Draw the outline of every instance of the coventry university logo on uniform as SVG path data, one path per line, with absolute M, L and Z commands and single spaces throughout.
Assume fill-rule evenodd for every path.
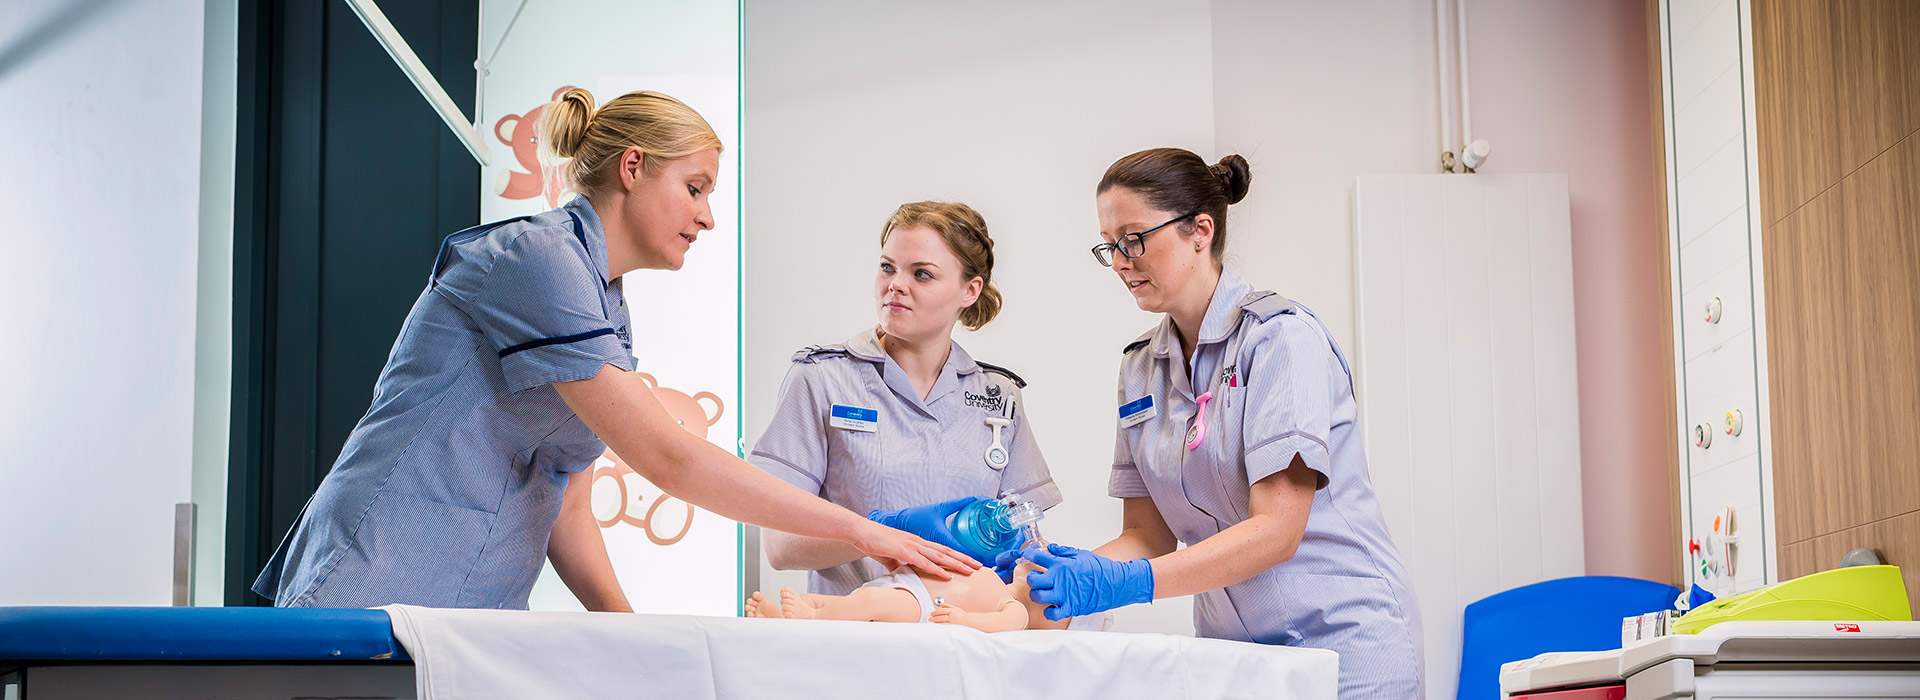
M 989 384 L 984 395 L 963 391 L 966 405 L 973 407 L 977 407 L 989 412 L 1002 412 L 1005 401 L 1000 386 L 993 384 Z

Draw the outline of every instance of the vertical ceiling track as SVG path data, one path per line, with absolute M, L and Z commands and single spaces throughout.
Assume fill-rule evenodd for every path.
M 484 88 L 486 80 L 490 73 L 490 68 L 524 10 L 529 0 L 522 0 L 499 39 L 491 50 L 485 50 L 485 12 L 484 1 L 480 9 L 477 23 L 478 31 L 478 39 L 476 43 L 477 54 L 475 63 L 476 77 L 475 117 L 474 124 L 477 129 L 482 120 L 482 112 L 484 108 Z

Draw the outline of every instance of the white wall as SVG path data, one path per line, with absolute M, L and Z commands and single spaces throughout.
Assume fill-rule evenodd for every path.
M 1007 298 L 1003 315 L 978 333 L 959 332 L 958 340 L 979 359 L 1010 367 L 1031 382 L 1024 394 L 1043 450 L 1067 500 L 1042 525 L 1050 540 L 1086 545 L 1103 542 L 1118 532 L 1119 502 L 1104 495 L 1113 442 L 1112 399 L 1121 348 L 1157 320 L 1135 308 L 1119 283 L 1086 252 L 1098 239 L 1092 192 L 1106 166 L 1116 157 L 1149 146 L 1174 145 L 1208 151 L 1214 142 L 1209 9 L 1202 0 L 1100 3 L 1029 3 L 996 0 L 962 5 L 873 2 L 812 3 L 748 2 L 744 9 L 745 119 L 745 416 L 750 442 L 763 430 L 791 352 L 805 345 L 841 341 L 875 322 L 871 291 L 880 224 L 901 203 L 926 199 L 965 201 L 984 214 L 996 240 L 996 280 Z M 1183 599 L 1123 611 L 1119 629 L 1191 632 L 1190 603 Z M 804 586 L 804 576 L 763 569 L 761 587 Z
M 1142 148 L 1173 144 L 1212 158 L 1235 151 L 1249 157 L 1255 174 L 1249 199 L 1233 208 L 1228 261 L 1250 279 L 1315 308 L 1347 351 L 1353 350 L 1352 187 L 1360 174 L 1434 172 L 1440 152 L 1432 4 L 1426 0 L 1290 1 L 979 3 L 928 9 L 879 2 L 785 3 L 757 0 L 745 5 L 746 221 L 745 419 L 750 440 L 762 431 L 789 352 L 805 344 L 838 341 L 871 321 L 868 262 L 880 222 L 897 203 L 924 198 L 959 199 L 980 207 L 995 231 L 1008 306 L 1001 320 L 960 340 L 984 360 L 1009 365 L 1028 379 L 1042 444 L 1069 500 L 1050 517 L 1048 536 L 1068 543 L 1104 541 L 1116 528 L 1118 505 L 1103 495 L 1112 435 L 1109 403 L 1119 348 L 1154 321 L 1134 308 L 1084 250 L 1094 242 L 1093 185 L 1113 159 Z M 1470 1 L 1476 132 L 1496 145 L 1486 172 L 1569 172 L 1588 573 L 1667 578 L 1665 502 L 1631 497 L 1665 488 L 1659 333 L 1650 133 L 1641 2 Z M 1183 607 L 1163 603 L 1122 615 L 1122 628 L 1190 631 Z M 1410 485 L 1375 481 L 1383 495 Z
M 1537 0 L 1469 0 L 1474 129 L 1494 144 L 1493 156 L 1481 173 L 1567 172 L 1569 181 L 1580 402 L 1583 519 L 1587 537 L 1585 552 L 1587 574 L 1627 576 L 1676 583 L 1679 538 L 1662 497 L 1675 487 L 1667 463 L 1675 439 L 1665 417 L 1669 400 L 1664 388 L 1670 360 L 1662 344 L 1662 305 L 1658 247 L 1666 244 L 1659 231 L 1654 143 L 1645 3 L 1635 0 L 1544 2 Z
M 1558 550 L 1536 577 L 1579 573 L 1630 576 L 1670 582 L 1674 540 L 1664 495 L 1672 488 L 1664 458 L 1672 440 L 1665 424 L 1658 264 L 1644 3 L 1634 1 L 1467 0 L 1474 132 L 1495 147 L 1481 174 L 1567 172 L 1572 240 L 1572 278 L 1579 399 L 1579 519 L 1531 523 L 1504 521 L 1486 536 L 1526 538 L 1530 530 L 1584 529 L 1583 559 L 1568 566 Z M 1353 336 L 1352 187 L 1356 175 L 1436 171 L 1439 133 L 1432 1 L 1378 0 L 1344 3 L 1216 0 L 1213 6 L 1217 153 L 1240 152 L 1252 159 L 1256 177 L 1248 199 L 1235 208 L 1231 251 L 1255 278 L 1316 309 L 1351 355 L 1356 349 Z M 1453 611 L 1493 587 L 1527 581 L 1504 566 L 1494 584 L 1482 574 L 1426 589 L 1461 563 L 1406 558 L 1420 592 L 1429 635 L 1458 628 L 1459 618 L 1439 619 L 1436 610 Z M 1458 509 L 1459 502 L 1426 503 L 1420 482 L 1375 470 L 1374 482 L 1404 555 L 1438 545 L 1432 529 L 1408 533 L 1412 507 Z M 1428 645 L 1429 695 L 1451 696 L 1458 649 L 1435 641 Z M 1410 416 L 1412 426 L 1362 422 L 1371 439 L 1376 430 L 1426 431 L 1433 416 Z M 1438 463 L 1475 450 L 1428 439 L 1419 448 L 1450 451 Z M 1436 224 L 1423 243 L 1443 237 Z M 1450 317 L 1451 306 L 1432 311 Z
M 1215 151 L 1203 157 L 1238 153 L 1248 158 L 1255 174 L 1247 198 L 1230 210 L 1229 261 L 1258 286 L 1268 287 L 1313 309 L 1350 355 L 1353 347 L 1352 195 L 1355 177 L 1364 174 L 1437 172 L 1439 153 L 1431 3 L 1426 0 L 1403 0 L 1342 3 L 1219 0 L 1214 3 L 1212 80 L 1216 111 Z
M 171 597 L 173 504 L 190 498 L 200 191 L 203 5 L 199 0 L 13 0 L 0 16 L 0 132 L 12 138 L 0 204 L 12 216 L 0 235 L 0 373 L 0 446 L 0 557 L 9 573 L 0 577 L 0 604 L 167 604 Z

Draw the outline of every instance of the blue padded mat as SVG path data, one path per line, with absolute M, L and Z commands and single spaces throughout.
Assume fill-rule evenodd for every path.
M 246 607 L 0 607 L 0 661 L 325 661 L 406 660 L 410 659 L 393 635 L 389 614 L 378 609 L 317 609 Z

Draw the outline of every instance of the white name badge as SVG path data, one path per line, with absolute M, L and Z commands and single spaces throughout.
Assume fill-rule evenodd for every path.
M 878 410 L 835 404 L 831 406 L 829 423 L 831 427 L 860 432 L 875 432 L 877 428 Z
M 1153 396 L 1149 394 L 1119 407 L 1120 420 L 1119 424 L 1121 428 L 1128 428 L 1144 422 L 1156 416 L 1157 410 L 1154 404 Z

